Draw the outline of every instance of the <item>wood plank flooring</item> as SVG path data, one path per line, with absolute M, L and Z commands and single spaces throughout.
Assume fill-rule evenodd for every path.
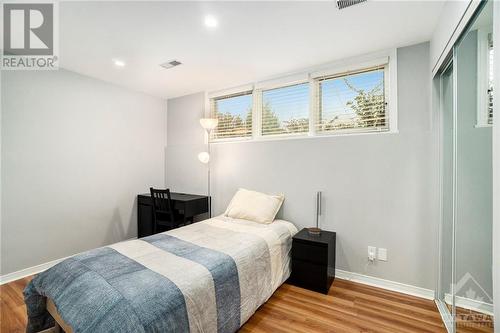
M 386 332 L 392 333 L 429 332 L 446 332 L 443 325 L 436 307 L 433 301 L 423 299 L 347 281 L 336 278 L 327 296 L 286 284 L 279 288 L 267 303 L 261 307 L 253 317 L 242 327 L 241 332 Z
M 327 295 L 317 293 L 286 284 L 280 287 L 267 303 L 263 305 L 241 329 L 241 333 L 284 332 L 373 332 L 404 333 L 423 332 L 430 332 L 435 333 L 446 332 L 436 307 L 433 301 L 423 299 L 339 279 L 336 279 Z M 26 310 L 23 299 L 22 291 L 31 278 L 29 277 L 0 286 L 0 332 L 24 332 L 26 324 Z M 477 330 L 473 328 L 467 328 L 466 332 L 491 332 L 494 330 Z
M 493 328 L 494 326 L 493 321 L 493 316 L 487 315 L 457 307 L 457 312 L 456 317 L 457 327 L 456 332 L 459 333 L 471 333 L 469 332 L 493 333 Z
M 23 279 L 17 280 L 0 286 L 0 332 L 3 333 L 18 333 L 25 332 L 27 319 L 26 309 L 22 292 L 31 279 L 31 276 Z

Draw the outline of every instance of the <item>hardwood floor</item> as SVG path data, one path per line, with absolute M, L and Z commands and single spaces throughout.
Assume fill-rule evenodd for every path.
M 456 318 L 457 326 L 456 333 L 465 333 L 474 332 L 489 333 L 489 332 L 493 333 L 493 316 L 487 315 L 481 313 L 475 312 L 457 307 L 457 311 Z
M 400 333 L 407 332 L 446 332 L 443 325 L 436 307 L 433 301 L 423 299 L 385 290 L 343 280 L 336 278 L 327 296 L 286 284 L 279 288 L 269 301 L 259 309 L 255 315 L 242 327 L 241 332 L 386 332 Z
M 26 324 L 26 309 L 22 292 L 23 292 L 24 288 L 32 278 L 28 277 L 23 279 L 17 280 L 0 286 L 0 333 L 8 332 L 17 333 L 25 332 Z
M 286 332 L 386 332 L 392 333 L 429 332 L 435 333 L 446 332 L 436 307 L 433 301 L 423 299 L 339 279 L 336 279 L 327 295 L 317 293 L 286 284 L 280 287 L 275 293 L 239 331 L 243 333 Z M 24 332 L 26 323 L 26 310 L 23 299 L 22 291 L 31 278 L 29 277 L 0 286 L 0 332 Z M 469 328 L 460 332 L 492 332 L 491 327 L 484 330 Z

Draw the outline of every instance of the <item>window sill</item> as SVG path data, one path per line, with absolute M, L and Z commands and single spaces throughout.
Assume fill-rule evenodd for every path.
M 399 134 L 399 130 L 395 129 L 395 130 L 380 131 L 364 132 L 356 132 L 334 133 L 330 133 L 311 135 L 306 134 L 304 135 L 284 135 L 268 136 L 264 136 L 257 138 L 249 138 L 227 139 L 221 139 L 214 141 L 209 142 L 216 145 L 221 144 L 241 143 L 260 142 L 277 141 L 290 140 L 316 139 L 329 138 L 340 137 L 357 136 L 374 135 L 378 135 Z

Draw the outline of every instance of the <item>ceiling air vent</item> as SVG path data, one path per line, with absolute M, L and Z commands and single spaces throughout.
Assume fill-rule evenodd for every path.
M 367 1 L 365 0 L 336 0 L 336 2 L 338 9 L 343 9 L 357 4 Z
M 176 60 L 174 60 L 160 64 L 160 66 L 166 69 L 169 69 L 182 64 L 182 63 Z

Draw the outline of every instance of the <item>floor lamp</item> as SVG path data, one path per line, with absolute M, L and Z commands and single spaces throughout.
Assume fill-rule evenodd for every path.
M 201 125 L 207 133 L 207 152 L 202 152 L 198 154 L 198 158 L 202 163 L 207 164 L 207 170 L 208 168 L 207 177 L 207 190 L 208 194 L 209 214 L 210 219 L 212 215 L 212 202 L 210 188 L 210 183 L 211 179 L 210 172 L 210 157 L 211 152 L 210 147 L 210 142 L 211 132 L 217 127 L 218 123 L 218 119 L 214 118 L 203 118 L 199 120 Z

